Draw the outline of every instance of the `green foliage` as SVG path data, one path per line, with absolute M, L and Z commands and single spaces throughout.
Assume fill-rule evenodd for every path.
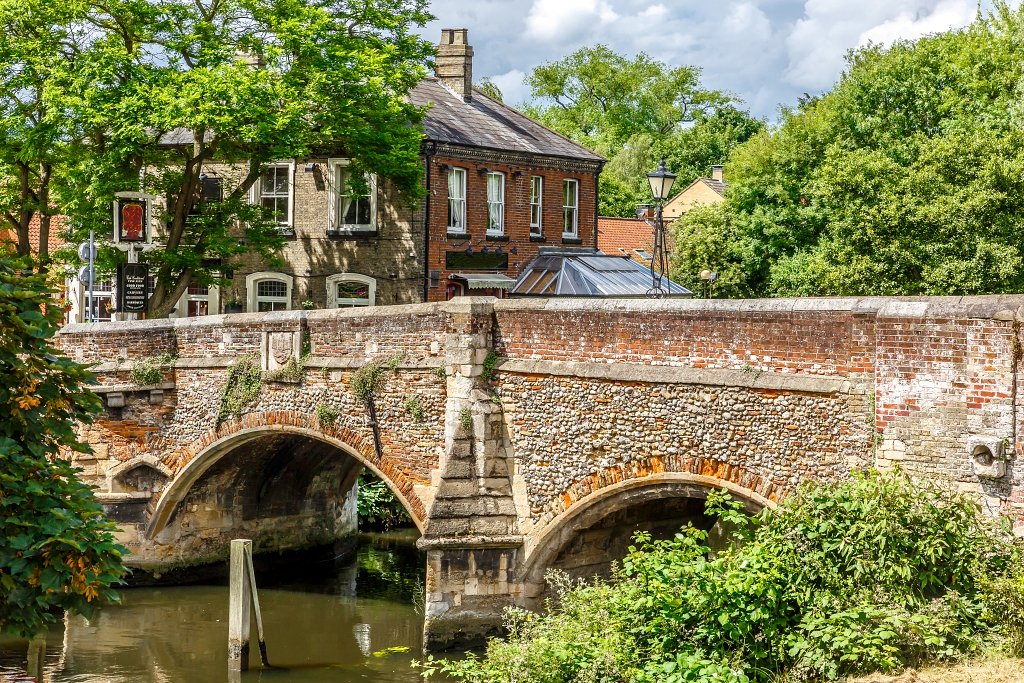
M 141 359 L 135 362 L 129 372 L 129 377 L 134 384 L 141 385 L 153 385 L 162 382 L 164 371 L 173 367 L 174 362 L 177 358 L 172 354 L 163 354 L 159 356 Z
M 340 414 L 336 408 L 322 403 L 316 406 L 315 410 L 315 414 L 318 421 L 322 426 L 329 426 L 335 423 Z
M 744 274 L 732 293 L 775 296 L 838 295 L 953 295 L 1016 292 L 1024 288 L 1024 248 L 1019 236 L 1024 217 L 1024 137 L 1020 85 L 1024 80 L 1024 11 L 998 3 L 992 14 L 961 30 L 885 47 L 872 45 L 850 54 L 847 70 L 832 91 L 785 113 L 777 130 L 761 132 L 733 151 L 728 168 L 729 188 L 722 212 L 686 215 L 678 231 L 675 277 L 684 278 L 703 268 Z
M 367 529 L 386 530 L 411 525 L 411 519 L 404 507 L 384 481 L 379 478 L 365 468 L 359 477 L 358 484 L 357 507 L 359 529 Z
M 68 216 L 76 234 L 110 231 L 110 203 L 115 191 L 143 189 L 168 201 L 159 217 L 165 226 L 157 240 L 165 248 L 148 251 L 143 258 L 152 265 L 157 279 L 149 314 L 165 317 L 190 283 L 215 284 L 224 268 L 215 264 L 253 253 L 271 261 L 284 238 L 271 211 L 249 201 L 249 192 L 269 162 L 302 157 L 316 150 L 344 150 L 356 169 L 386 176 L 411 199 L 420 195 L 421 111 L 407 102 L 406 93 L 423 76 L 432 48 L 415 30 L 430 20 L 426 0 L 281 2 L 274 0 L 226 0 L 204 3 L 182 0 L 49 3 L 38 0 L 2 0 L 0 8 L 0 81 L 19 97 L 0 95 L 1 140 L 0 195 L 18 186 L 23 170 L 34 192 L 0 200 L 21 212 L 51 205 Z M 202 177 L 224 178 L 222 202 L 202 199 Z M 54 186 L 52 196 L 40 193 L 44 174 Z M 25 98 L 25 108 L 13 107 L 19 98 Z M 226 174 L 220 163 L 234 165 Z
M 383 383 L 386 376 L 386 370 L 396 372 L 406 357 L 405 352 L 400 352 L 384 360 L 376 359 L 367 363 L 362 367 L 352 373 L 349 383 L 349 389 L 352 393 L 361 403 L 368 404 L 374 394 Z
M 500 360 L 500 356 L 494 351 L 490 350 L 483 361 L 482 368 L 482 373 L 481 377 L 484 382 L 489 382 L 493 377 L 497 365 Z
M 699 81 L 700 70 L 691 66 L 671 67 L 641 54 L 630 60 L 601 45 L 582 48 L 560 60 L 536 67 L 527 78 L 534 99 L 525 112 L 570 138 L 610 158 L 600 177 L 600 214 L 633 217 L 638 205 L 652 202 L 646 174 L 654 169 L 659 158 L 665 157 L 669 168 L 678 174 L 677 189 L 682 189 L 696 178 L 709 175 L 710 165 L 723 163 L 732 148 L 762 128 L 762 123 L 734 106 L 732 98 L 717 91 L 705 89 Z
M 96 380 L 85 368 L 69 359 L 56 349 L 51 340 L 61 324 L 63 310 L 52 298 L 43 276 L 19 270 L 14 262 L 0 260 L 0 413 L 4 416 L 0 423 L 0 630 L 17 636 L 32 637 L 60 618 L 60 610 L 90 615 L 101 602 L 117 600 L 111 587 L 119 582 L 125 571 L 120 560 L 127 550 L 113 542 L 114 525 L 105 518 L 89 487 L 78 480 L 74 466 L 60 454 L 62 449 L 87 453 L 88 447 L 77 440 L 75 425 L 90 422 L 101 407 L 100 399 L 85 387 Z
M 992 611 L 1019 604 L 1024 571 L 1013 559 L 1012 539 L 965 497 L 895 474 L 867 472 L 835 485 L 807 484 L 780 506 L 751 519 L 724 492 L 708 495 L 708 511 L 736 530 L 737 544 L 712 554 L 705 531 L 688 526 L 672 540 L 658 541 L 641 532 L 612 582 L 575 585 L 555 580 L 558 597 L 544 617 L 514 609 L 508 616 L 509 639 L 491 641 L 485 657 L 453 662 L 427 661 L 427 671 L 444 671 L 458 679 L 478 681 L 634 681 L 638 682 L 818 680 L 962 657 L 1000 633 L 1021 634 L 1020 618 L 1011 615 L 1001 627 Z
M 238 358 L 234 364 L 228 368 L 225 384 L 222 391 L 217 420 L 218 425 L 230 417 L 240 417 L 244 409 L 258 399 L 263 385 L 263 374 L 260 368 L 258 356 L 254 353 Z
M 419 397 L 414 395 L 407 398 L 404 403 L 404 407 L 416 422 L 422 422 L 424 418 L 424 408 Z
M 472 411 L 467 407 L 460 409 L 459 418 L 459 424 L 464 431 L 468 433 L 472 431 Z
M 305 358 L 299 359 L 291 357 L 285 364 L 274 370 L 267 371 L 263 376 L 263 380 L 271 382 L 294 383 L 299 383 L 304 379 L 305 362 Z

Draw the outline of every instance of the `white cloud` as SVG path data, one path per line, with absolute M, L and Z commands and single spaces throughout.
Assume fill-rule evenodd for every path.
M 786 42 L 789 64 L 784 76 L 786 81 L 800 88 L 815 90 L 826 88 L 834 82 L 844 65 L 844 56 L 849 49 L 864 45 L 870 41 L 886 44 L 898 39 L 912 39 L 931 33 L 965 25 L 973 19 L 976 9 L 975 0 L 860 0 L 856 3 L 845 0 L 807 0 L 804 6 L 804 16 L 796 22 Z
M 514 106 L 528 100 L 530 92 L 528 87 L 524 84 L 525 73 L 518 69 L 514 69 L 505 73 L 497 75 L 491 77 L 492 82 L 498 87 L 502 94 L 505 103 Z
M 616 21 L 620 17 L 605 0 L 534 0 L 526 20 L 526 26 L 530 38 L 539 41 L 567 41 L 576 40 L 581 34 L 593 29 L 597 26 L 606 25 Z

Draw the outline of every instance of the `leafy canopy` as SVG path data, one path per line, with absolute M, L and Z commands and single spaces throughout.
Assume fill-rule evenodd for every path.
M 870 46 L 850 54 L 847 69 L 831 92 L 784 112 L 778 129 L 762 132 L 734 151 L 728 169 L 730 185 L 726 202 L 717 211 L 687 214 L 676 229 L 674 242 L 680 246 L 673 277 L 687 283 L 702 269 L 744 273 L 728 294 L 766 296 L 839 295 L 934 295 L 1015 292 L 1024 288 L 1024 242 L 1019 238 L 1024 214 L 1024 122 L 1020 101 L 1024 62 L 1024 12 L 1001 5 L 963 30 L 898 43 L 889 48 Z
M 735 106 L 735 99 L 719 91 L 706 89 L 700 82 L 700 69 L 692 66 L 668 66 L 642 53 L 631 59 L 618 54 L 603 45 L 582 48 L 562 59 L 536 67 L 527 78 L 534 100 L 524 108 L 529 115 L 569 138 L 610 158 L 600 178 L 600 214 L 612 216 L 634 216 L 637 205 L 651 202 L 646 174 L 654 169 L 659 158 L 666 157 L 668 167 L 678 174 L 677 189 L 681 189 L 698 177 L 707 176 L 711 165 L 722 163 L 732 148 L 760 129 L 763 124 Z
M 90 373 L 55 349 L 51 341 L 64 313 L 54 302 L 42 275 L 21 270 L 14 262 L 0 259 L 0 393 L 0 521 L 0 630 L 29 638 L 59 618 L 59 609 L 89 615 L 101 601 L 117 599 L 110 587 L 119 581 L 124 571 L 120 560 L 125 549 L 113 543 L 114 524 L 105 518 L 90 489 L 76 477 L 75 469 L 65 457 L 68 451 L 87 451 L 74 432 L 76 424 L 90 422 L 100 407 L 99 398 L 84 386 L 95 381 Z
M 0 0 L 0 26 L 8 27 L 18 45 L 29 44 L 36 33 L 49 33 L 47 68 L 34 80 L 41 86 L 31 93 L 64 133 L 55 198 L 80 237 L 92 228 L 100 235 L 111 234 L 111 203 L 115 192 L 143 190 L 167 200 L 160 248 L 145 254 L 157 273 L 157 286 L 150 303 L 152 315 L 167 315 L 191 281 L 211 285 L 234 258 L 250 252 L 270 259 L 284 241 L 272 213 L 249 203 L 249 192 L 269 162 L 317 153 L 350 157 L 354 169 L 379 173 L 414 198 L 419 192 L 420 111 L 406 102 L 405 94 L 422 76 L 431 48 L 414 30 L 430 19 L 425 0 L 165 0 L 69 0 L 64 4 L 30 0 L 27 13 L 21 0 Z M 203 179 L 220 178 L 223 200 L 203 201 Z

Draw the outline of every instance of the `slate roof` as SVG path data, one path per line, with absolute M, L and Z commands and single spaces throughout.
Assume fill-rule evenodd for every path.
M 514 109 L 488 97 L 479 90 L 474 89 L 471 101 L 467 102 L 446 87 L 436 77 L 426 77 L 410 91 L 410 101 L 417 106 L 428 106 L 424 126 L 427 138 L 438 142 L 600 162 L 606 161 L 603 157 L 537 123 Z
M 724 196 L 725 189 L 727 185 L 726 181 L 707 178 L 698 179 L 717 193 Z

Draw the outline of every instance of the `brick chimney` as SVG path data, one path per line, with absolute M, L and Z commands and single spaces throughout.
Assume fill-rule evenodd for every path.
M 713 165 L 711 168 L 712 174 L 710 179 L 717 181 L 724 181 L 723 165 Z
M 443 29 L 440 43 L 437 50 L 435 74 L 440 81 L 468 102 L 472 100 L 472 66 L 473 48 L 468 44 L 467 39 L 468 29 Z

